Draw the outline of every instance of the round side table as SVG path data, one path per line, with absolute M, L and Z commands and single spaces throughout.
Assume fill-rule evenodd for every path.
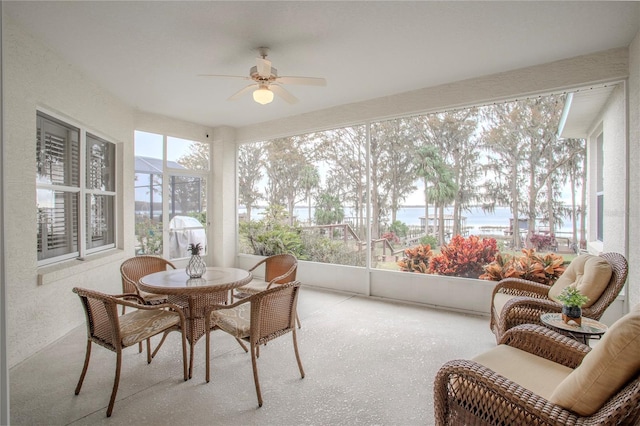
M 544 325 L 553 330 L 569 336 L 588 345 L 588 340 L 593 337 L 597 337 L 598 339 L 607 331 L 608 327 L 604 324 L 590 318 L 582 317 L 581 326 L 573 322 L 566 323 L 564 322 L 560 313 L 544 313 L 539 317 Z

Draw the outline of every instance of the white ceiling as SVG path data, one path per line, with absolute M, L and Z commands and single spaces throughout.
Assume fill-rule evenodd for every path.
M 542 2 L 524 1 L 505 2 L 363 1 L 321 2 L 313 1 L 257 2 L 181 1 L 131 1 L 5 2 L 3 11 L 113 94 L 137 109 L 209 126 L 227 125 L 239 127 L 341 105 L 629 45 L 639 26 L 639 3 L 602 1 L 569 2 L 561 1 Z M 225 100 L 248 83 L 241 80 L 202 78 L 198 74 L 247 75 L 261 45 L 270 48 L 270 58 L 280 75 L 324 77 L 328 83 L 326 87 L 287 86 L 288 90 L 301 101 L 291 106 L 280 99 L 264 107 L 254 102 L 249 94 L 236 102 Z

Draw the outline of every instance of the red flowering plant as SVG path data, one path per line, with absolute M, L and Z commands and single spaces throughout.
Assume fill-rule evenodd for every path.
M 484 271 L 484 266 L 493 262 L 498 251 L 496 238 L 486 238 L 482 239 L 476 236 L 471 236 L 466 239 L 460 235 L 455 235 L 447 245 L 442 246 L 440 255 L 433 257 L 430 262 L 429 268 L 430 272 L 441 275 L 471 278 L 478 278 Z
M 420 245 L 410 248 L 404 249 L 404 257 L 396 263 L 400 266 L 401 270 L 406 272 L 429 273 L 429 262 L 433 254 L 430 244 Z
M 388 240 L 391 243 L 395 244 L 399 244 L 400 243 L 400 239 L 396 234 L 395 232 L 391 231 L 384 233 L 381 238 Z

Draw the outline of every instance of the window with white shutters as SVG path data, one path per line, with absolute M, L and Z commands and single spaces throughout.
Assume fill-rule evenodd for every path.
M 37 212 L 37 257 L 40 264 L 46 264 L 61 260 L 82 256 L 93 251 L 115 246 L 115 222 L 114 218 L 115 200 L 115 145 L 91 134 L 82 129 L 42 113 L 38 112 L 37 117 L 36 164 Z M 84 172 L 85 177 L 82 183 L 81 177 Z

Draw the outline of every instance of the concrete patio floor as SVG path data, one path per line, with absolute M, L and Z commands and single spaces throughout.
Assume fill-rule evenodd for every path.
M 205 382 L 205 338 L 197 342 L 193 378 L 183 382 L 179 333 L 172 333 L 152 363 L 147 365 L 145 352 L 139 354 L 136 347 L 125 349 L 119 389 L 112 417 L 105 416 L 113 381 L 116 361 L 115 353 L 93 344 L 90 365 L 80 394 L 75 396 L 74 391 L 83 363 L 86 345 L 86 329 L 84 324 L 41 351 L 10 370 L 10 412 L 12 425 L 186 424 L 190 425 L 433 425 L 433 379 L 439 367 L 449 359 L 468 358 L 495 346 L 495 339 L 489 328 L 489 318 L 305 287 L 300 293 L 298 309 L 302 327 L 298 332 L 298 343 L 306 377 L 300 380 L 290 335 L 280 337 L 261 349 L 258 365 L 264 405 L 258 409 L 252 372 L 250 355 L 245 353 L 231 336 L 219 331 L 212 333 L 212 375 L 210 384 Z

